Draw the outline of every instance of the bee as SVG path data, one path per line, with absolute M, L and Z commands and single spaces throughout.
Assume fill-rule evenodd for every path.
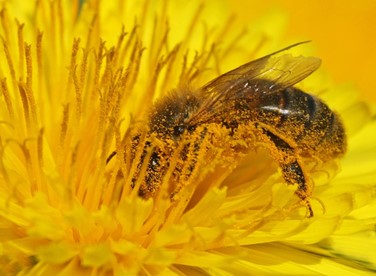
M 309 218 L 314 215 L 310 202 L 313 190 L 313 184 L 309 176 L 309 172 L 305 169 L 303 159 L 318 160 L 324 163 L 342 156 L 346 150 L 346 136 L 344 127 L 338 115 L 334 112 L 320 99 L 293 86 L 318 69 L 321 63 L 320 59 L 315 57 L 293 56 L 286 51 L 302 43 L 298 43 L 252 61 L 221 75 L 198 89 L 192 89 L 176 90 L 158 101 L 153 105 L 149 120 L 149 135 L 153 134 L 161 141 L 172 141 L 172 145 L 177 144 L 185 137 L 193 133 L 200 127 L 205 129 L 206 125 L 215 124 L 220 125 L 230 130 L 228 135 L 233 136 L 241 126 L 250 126 L 251 131 L 245 135 L 262 142 L 269 149 L 271 157 L 278 163 L 285 182 L 297 186 L 296 194 L 307 208 Z M 144 183 L 140 187 L 140 195 L 146 197 L 156 189 L 152 182 L 159 182 L 166 169 L 162 165 L 161 159 L 167 159 L 170 152 L 154 147 L 150 157 Z M 193 147 L 193 152 L 200 147 L 200 138 Z

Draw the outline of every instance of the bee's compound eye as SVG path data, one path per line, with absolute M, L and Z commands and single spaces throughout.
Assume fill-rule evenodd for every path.
M 173 131 L 174 136 L 177 137 L 181 136 L 181 133 L 182 135 L 185 129 L 186 129 L 185 126 L 181 125 L 177 125 L 179 126 L 174 126 Z

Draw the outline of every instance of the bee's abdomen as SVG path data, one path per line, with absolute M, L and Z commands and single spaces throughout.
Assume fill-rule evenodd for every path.
M 312 95 L 306 93 L 296 88 L 288 88 L 275 93 L 263 95 L 260 99 L 260 104 L 255 110 L 255 120 L 261 122 L 268 127 L 269 131 L 289 141 L 301 149 L 305 154 L 317 156 L 323 160 L 330 159 L 341 155 L 345 152 L 346 146 L 346 140 L 344 128 L 342 123 L 336 114 L 323 102 L 318 98 Z

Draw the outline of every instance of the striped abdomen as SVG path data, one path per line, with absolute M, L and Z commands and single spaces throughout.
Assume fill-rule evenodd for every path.
M 319 99 L 296 88 L 291 87 L 275 93 L 262 95 L 260 96 L 258 104 L 254 109 L 252 119 L 256 122 L 260 123 L 265 129 L 287 142 L 293 148 L 299 148 L 302 155 L 315 156 L 324 161 L 334 158 L 343 154 L 346 148 L 346 139 L 343 125 L 336 114 L 324 103 Z

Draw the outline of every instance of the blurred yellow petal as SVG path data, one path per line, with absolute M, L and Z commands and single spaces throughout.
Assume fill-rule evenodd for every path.
M 66 244 L 60 244 L 54 243 L 48 245 L 44 247 L 39 248 L 37 252 L 36 253 L 38 257 L 38 259 L 42 262 L 56 264 L 60 264 L 70 260 L 71 259 L 77 254 L 71 246 Z

